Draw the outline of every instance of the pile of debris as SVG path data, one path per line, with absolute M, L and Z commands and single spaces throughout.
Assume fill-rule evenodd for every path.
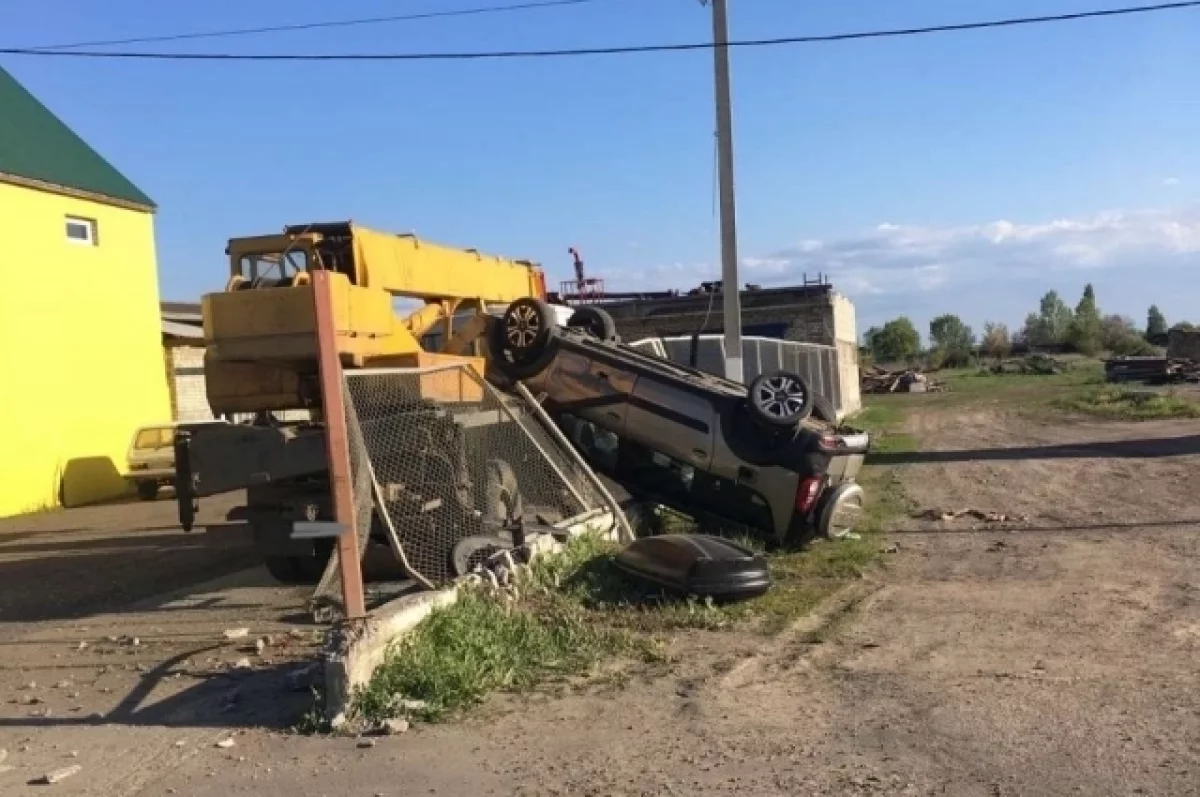
M 914 519 L 941 521 L 950 521 L 966 517 L 989 523 L 1026 522 L 1030 519 L 1028 515 L 1011 515 L 999 512 L 982 510 L 973 508 L 949 509 L 931 508 L 912 513 Z
M 1060 374 L 1068 367 L 1058 360 L 1046 354 L 1033 353 L 1022 357 L 1005 359 L 992 365 L 990 370 L 995 374 L 1049 375 Z
M 1111 383 L 1130 382 L 1140 382 L 1154 384 L 1160 384 L 1184 382 L 1200 382 L 1200 362 L 1192 359 L 1161 357 L 1116 357 L 1104 361 L 1106 381 Z
M 862 370 L 860 384 L 862 394 L 879 394 L 899 392 L 921 393 L 928 392 L 942 392 L 947 389 L 944 384 L 930 379 L 923 373 L 912 370 L 890 371 L 879 366 L 870 366 Z

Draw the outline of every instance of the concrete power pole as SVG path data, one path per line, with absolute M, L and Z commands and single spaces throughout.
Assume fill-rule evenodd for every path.
M 744 374 L 743 367 L 737 248 L 733 156 L 732 119 L 728 41 L 727 0 L 708 0 L 712 6 L 714 51 L 716 118 L 719 187 L 725 362 L 726 379 L 742 383 Z

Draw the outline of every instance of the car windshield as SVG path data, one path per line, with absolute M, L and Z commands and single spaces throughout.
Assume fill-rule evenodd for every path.
M 170 427 L 159 427 L 161 428 L 144 429 L 140 431 L 135 438 L 134 447 L 138 449 L 150 449 L 166 447 L 173 445 L 174 433 L 174 429 Z
M 243 255 L 239 261 L 239 271 L 242 277 L 251 282 L 260 279 L 282 280 L 291 278 L 308 268 L 308 254 L 304 249 L 293 248 L 284 252 L 255 253 Z

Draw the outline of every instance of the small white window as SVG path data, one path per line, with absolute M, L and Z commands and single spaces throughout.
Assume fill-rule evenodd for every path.
M 97 242 L 96 220 L 77 217 L 67 216 L 65 229 L 67 241 L 77 244 L 94 246 Z

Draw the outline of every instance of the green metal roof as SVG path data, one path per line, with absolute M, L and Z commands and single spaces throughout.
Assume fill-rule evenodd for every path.
M 102 157 L 26 90 L 6 71 L 0 66 L 0 174 L 37 181 L 66 189 L 153 208 L 153 201 Z

